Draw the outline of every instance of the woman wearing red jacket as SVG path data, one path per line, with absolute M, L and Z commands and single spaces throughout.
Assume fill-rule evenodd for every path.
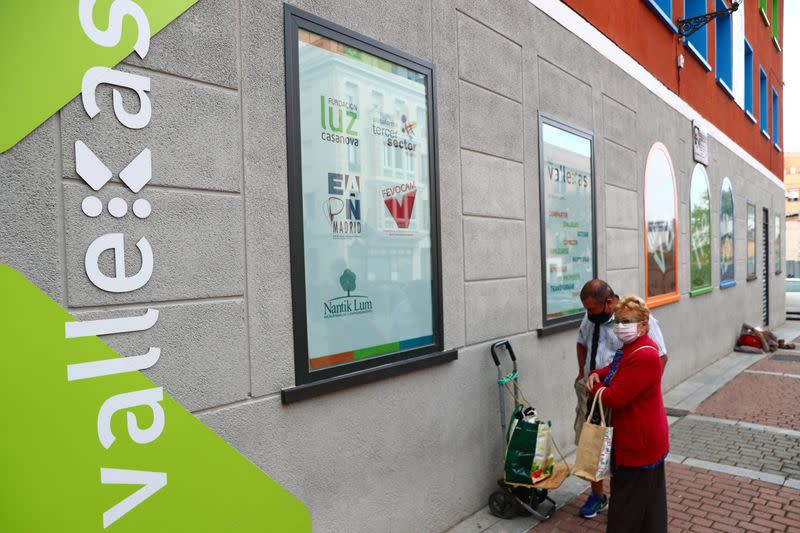
M 615 533 L 667 533 L 667 510 L 664 462 L 669 450 L 668 424 L 662 398 L 661 383 L 662 370 L 657 345 L 647 336 L 649 311 L 643 300 L 635 296 L 627 296 L 620 301 L 615 309 L 614 332 L 623 344 L 609 365 L 592 373 L 587 382 L 587 389 L 596 394 L 601 388 L 603 405 L 612 409 L 613 427 L 611 497 L 607 531 Z

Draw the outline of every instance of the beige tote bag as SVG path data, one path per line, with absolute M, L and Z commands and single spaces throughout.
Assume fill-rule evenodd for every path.
M 573 468 L 573 474 L 590 482 L 600 481 L 609 477 L 609 472 L 613 431 L 613 427 L 607 426 L 601 397 L 606 387 L 601 387 L 594 398 L 591 409 L 586 420 L 583 424 L 576 454 L 576 462 Z M 597 425 L 591 423 L 593 413 L 599 403 L 601 424 Z

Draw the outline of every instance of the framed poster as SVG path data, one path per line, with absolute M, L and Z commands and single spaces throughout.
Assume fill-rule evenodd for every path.
M 704 166 L 696 163 L 692 176 L 690 194 L 690 269 L 691 281 L 690 296 L 698 296 L 712 291 L 711 252 L 711 213 L 710 192 L 707 174 Z
M 781 233 L 782 221 L 781 216 L 776 214 L 774 218 L 775 228 L 775 274 L 782 274 L 782 250 Z
M 729 178 L 725 177 L 722 184 L 721 192 L 720 217 L 720 288 L 724 289 L 735 285 L 735 223 L 734 200 L 731 182 Z
M 756 209 L 755 204 L 747 203 L 747 279 L 748 281 L 757 279 L 756 268 Z
M 433 66 L 291 7 L 286 7 L 287 113 L 291 255 L 296 381 L 298 385 L 331 379 L 443 352 L 441 279 L 435 139 Z
M 541 233 L 543 285 L 542 291 L 543 323 L 542 333 L 555 326 L 580 322 L 584 312 L 579 293 L 585 283 L 596 277 L 596 254 L 593 149 L 593 135 L 540 113 L 539 120 L 540 168 L 540 223 Z
M 646 268 L 645 272 L 646 286 L 646 299 L 648 307 L 655 307 L 677 301 L 680 297 L 678 293 L 678 241 L 676 184 L 674 169 L 668 150 L 663 143 L 657 142 L 652 146 L 648 155 L 645 172 L 645 234 Z

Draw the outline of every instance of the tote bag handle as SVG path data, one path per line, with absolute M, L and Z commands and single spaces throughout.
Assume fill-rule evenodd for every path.
M 592 419 L 596 405 L 599 403 L 600 409 L 601 425 L 605 427 L 607 425 L 605 419 L 603 405 L 601 396 L 606 387 L 601 387 L 595 395 L 592 404 L 592 406 L 587 417 L 586 422 L 588 422 Z

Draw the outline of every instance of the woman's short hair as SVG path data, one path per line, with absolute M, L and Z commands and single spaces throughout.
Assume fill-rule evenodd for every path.
M 632 312 L 636 317 L 639 320 L 645 324 L 645 331 L 649 331 L 649 323 L 650 312 L 644 300 L 635 295 L 628 295 L 621 299 L 616 306 L 614 311 L 615 315 L 622 310 L 626 310 Z

